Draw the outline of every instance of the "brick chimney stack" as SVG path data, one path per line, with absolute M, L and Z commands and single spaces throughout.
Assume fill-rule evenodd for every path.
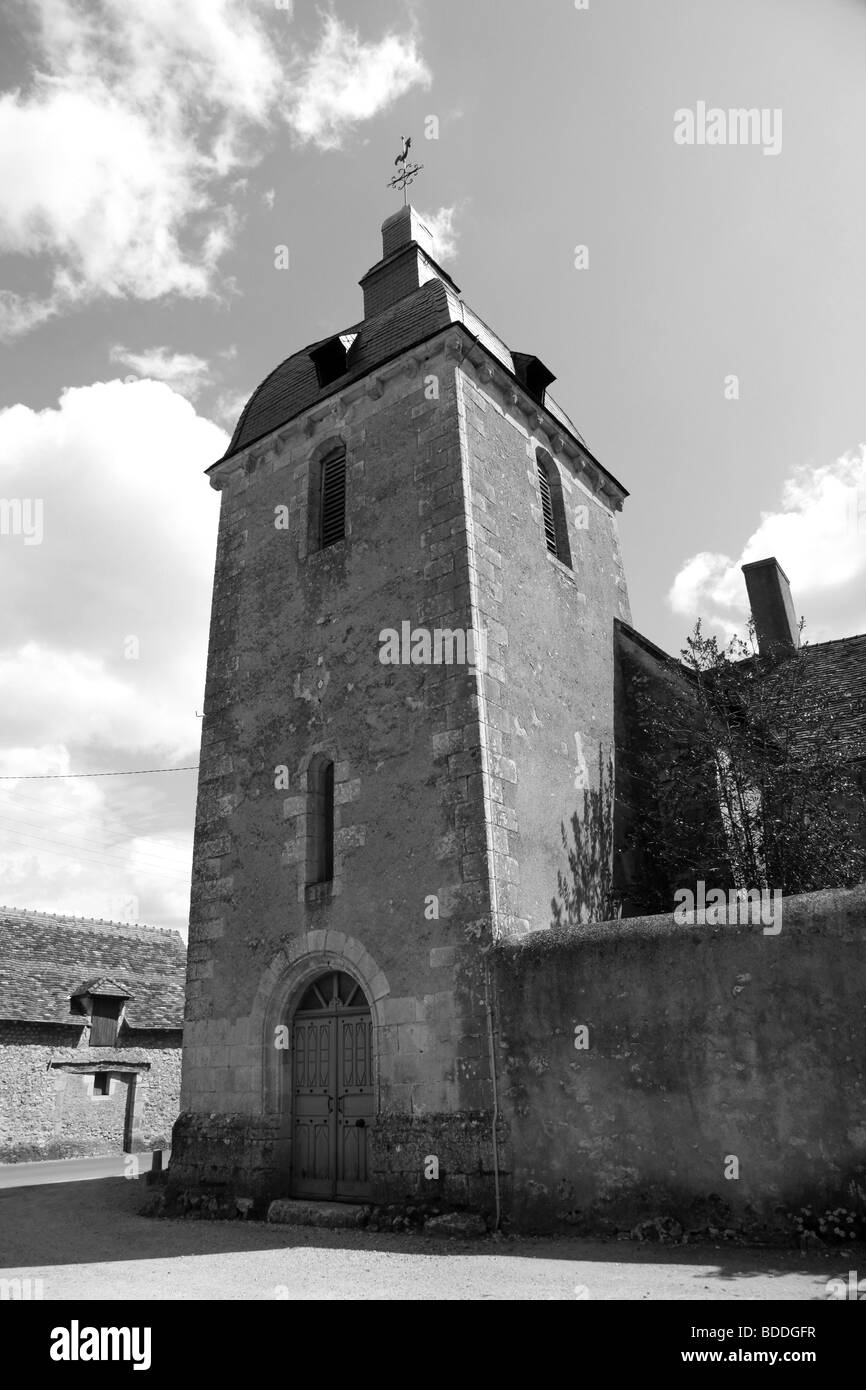
M 759 650 L 762 655 L 796 651 L 800 644 L 799 631 L 788 579 L 775 557 L 742 565 L 749 601 L 757 633 Z

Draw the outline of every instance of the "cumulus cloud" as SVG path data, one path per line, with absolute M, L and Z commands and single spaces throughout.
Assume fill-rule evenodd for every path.
M 702 616 L 729 634 L 742 629 L 749 612 L 741 565 L 774 555 L 790 579 L 797 613 L 806 615 L 808 640 L 827 640 L 866 630 L 866 446 L 827 465 L 799 468 L 784 482 L 779 508 L 764 515 L 736 559 L 719 552 L 700 552 L 690 557 L 677 574 L 667 599 L 674 612 L 692 619 Z
M 126 679 L 123 671 L 113 671 L 107 656 L 91 657 L 79 652 L 64 652 L 30 641 L 12 653 L 0 654 L 0 701 L 8 712 L 3 724 L 7 735 L 20 740 L 36 737 L 48 730 L 65 744 L 90 745 L 97 744 L 106 749 L 147 749 L 157 744 L 164 756 L 175 757 L 190 749 L 191 713 L 176 702 L 155 702 L 148 682 L 136 683 Z M 154 716 L 160 719 L 158 737 Z
M 0 97 L 0 174 L 5 190 L 0 225 L 0 249 L 26 256 L 51 255 L 55 270 L 50 293 L 31 312 L 46 317 L 67 305 L 99 295 L 151 299 L 169 292 L 196 297 L 208 292 L 214 270 L 234 231 L 233 213 L 214 198 L 214 181 L 236 167 L 242 156 L 245 125 L 264 118 L 278 81 L 278 65 L 257 23 L 233 0 L 177 6 L 155 0 L 145 6 L 117 5 L 108 0 L 86 12 L 68 0 L 33 0 L 40 25 L 40 66 L 27 92 L 11 91 Z M 21 305 L 7 306 L 7 331 L 26 326 Z
M 0 341 L 10 341 L 29 332 L 54 316 L 59 307 L 59 298 L 53 297 L 43 300 L 30 299 L 15 292 L 0 290 Z
M 437 259 L 443 262 L 456 257 L 458 237 L 456 226 L 457 206 L 441 207 L 434 213 L 418 213 L 433 237 L 434 253 Z
M 194 298 L 214 292 L 218 265 L 236 233 L 237 223 L 230 201 L 238 170 L 256 164 L 281 121 L 300 140 L 330 150 L 358 123 L 378 113 L 415 84 L 430 82 L 414 38 L 391 34 L 369 43 L 332 15 L 326 19 L 319 42 L 308 56 L 297 52 L 285 14 L 269 13 L 245 0 L 149 0 L 145 5 L 99 0 L 85 8 L 70 0 L 30 0 L 40 47 L 30 85 L 0 95 L 0 251 L 52 260 L 49 291 L 29 297 L 11 294 L 0 297 L 0 329 L 8 338 L 24 332 L 71 305 L 99 297 L 152 299 L 169 293 Z
M 63 743 L 155 751 L 174 758 L 195 749 L 200 734 L 194 708 L 202 692 L 218 501 L 201 472 L 224 451 L 227 436 L 164 383 L 112 381 L 64 392 L 57 409 L 34 411 L 20 404 L 0 412 L 0 495 L 41 502 L 42 544 L 26 546 L 21 535 L 0 536 L 0 582 L 4 593 L 16 592 L 16 603 L 7 609 L 0 659 L 0 687 L 12 725 L 10 737 L 23 744 L 44 742 L 47 729 Z
M 128 779 L 91 780 L 70 778 L 52 781 L 0 780 L 0 899 L 5 905 L 124 921 L 147 921 L 186 932 L 191 854 L 190 828 L 177 826 L 159 834 L 148 833 L 147 827 L 157 815 L 165 822 L 165 793 L 147 784 L 131 793 Z M 35 748 L 9 748 L 0 753 L 0 772 L 43 769 L 68 773 L 71 765 L 69 751 L 58 744 Z M 185 779 L 187 798 L 191 798 L 195 774 L 178 774 Z
M 228 390 L 218 394 L 212 408 L 212 414 L 215 420 L 232 435 L 239 420 L 242 412 L 253 391 L 252 387 L 242 391 Z
M 296 84 L 290 96 L 287 117 L 293 129 L 303 139 L 312 141 L 324 149 L 339 147 L 346 133 L 360 122 L 375 115 L 416 85 L 430 86 L 431 76 L 420 55 L 414 38 L 389 34 L 378 42 L 365 43 L 333 15 L 327 18 L 320 42 L 310 57 L 301 63 Z
M 190 353 L 176 353 L 165 347 L 155 347 L 136 353 L 118 344 L 110 349 L 110 359 L 128 367 L 138 376 L 165 382 L 189 399 L 195 399 L 210 379 L 210 366 L 207 360 Z
M 20 404 L 0 411 L 0 496 L 41 503 L 43 542 L 28 546 L 21 534 L 0 536 L 0 586 L 18 597 L 6 613 L 0 657 L 6 681 L 28 680 L 34 664 L 47 663 L 47 653 L 64 653 L 65 666 L 53 670 L 58 720 L 66 720 L 60 704 L 85 706 L 99 682 L 119 682 L 129 709 L 110 717 L 110 703 L 97 703 L 86 721 L 87 737 L 126 746 L 164 746 L 176 754 L 197 744 L 194 704 L 202 693 L 218 500 L 201 473 L 224 452 L 228 437 L 162 381 L 109 381 L 64 392 L 56 409 L 36 411 Z M 131 658 L 124 643 L 128 637 L 139 638 L 139 655 Z M 18 709 L 18 721 L 32 719 L 27 709 Z
M 227 436 L 166 383 L 107 381 L 65 392 L 56 408 L 37 411 L 18 405 L 0 412 L 0 497 L 41 502 L 43 519 L 41 544 L 30 545 L 8 525 L 0 536 L 0 586 L 17 598 L 6 610 L 0 653 L 0 700 L 6 712 L 0 767 L 0 898 L 46 910 L 117 917 L 119 896 L 133 894 L 141 901 L 133 916 L 181 926 L 185 918 L 195 774 L 59 781 L 7 780 L 10 775 L 104 771 L 197 763 L 208 625 L 219 499 L 201 474 L 226 448 Z

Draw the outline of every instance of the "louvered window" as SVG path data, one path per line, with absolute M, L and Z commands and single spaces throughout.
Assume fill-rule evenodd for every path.
M 562 483 L 556 465 L 550 456 L 542 457 L 537 454 L 537 464 L 544 534 L 548 552 L 568 568 L 572 568 L 572 560 Z
M 541 495 L 543 522 L 546 542 L 549 552 L 558 557 L 556 529 L 550 483 L 546 468 L 540 461 L 538 465 L 539 482 Z
M 344 451 L 323 460 L 321 476 L 320 521 L 319 535 L 320 549 L 326 548 L 345 538 L 346 502 L 346 460 Z

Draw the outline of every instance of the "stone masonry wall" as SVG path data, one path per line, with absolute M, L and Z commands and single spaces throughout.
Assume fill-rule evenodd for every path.
M 490 767 L 478 720 L 478 673 L 467 665 L 382 665 L 379 634 L 409 622 L 413 628 L 468 630 L 472 624 L 473 554 L 466 537 L 463 455 L 457 405 L 457 366 L 462 346 L 444 334 L 281 431 L 237 464 L 224 489 L 213 607 L 194 865 L 182 1110 L 172 1163 L 173 1180 L 192 1181 L 203 1166 L 193 1155 L 191 1116 L 220 1115 L 236 1129 L 247 1125 L 246 1170 L 260 1177 L 270 1162 L 277 1192 L 285 1193 L 288 1176 L 288 1055 L 274 1056 L 273 1025 L 290 1019 L 306 964 L 356 972 L 373 1007 L 378 1065 L 377 1092 L 380 1117 L 473 1114 L 490 1106 L 485 1004 L 477 947 L 491 920 L 484 809 L 491 801 Z M 334 759 L 337 802 L 334 887 L 325 895 L 304 891 L 306 777 L 310 759 L 318 752 Z M 312 469 L 336 441 L 347 451 L 347 540 L 322 552 L 308 550 L 308 513 Z M 383 1126 L 373 1141 L 375 1182 L 387 1190 L 399 1171 Z M 465 1173 L 479 1172 L 478 1146 L 467 1140 Z M 277 1139 L 262 1133 L 262 1119 L 280 1113 Z M 290 981 L 278 1015 L 269 1003 Z M 280 507 L 288 527 L 274 527 Z
M 495 950 L 502 1111 L 510 1126 L 514 1221 L 536 1229 L 565 1224 L 590 1231 L 628 1229 L 639 1221 L 670 1216 L 686 1231 L 721 1225 L 738 1229 L 783 1223 L 790 1208 L 866 1207 L 866 1002 L 862 980 L 866 936 L 866 887 L 784 899 L 780 933 L 765 935 L 762 924 L 677 925 L 670 916 L 636 918 L 563 932 L 541 933 Z
M 491 754 L 491 863 L 495 872 L 497 929 L 511 936 L 548 926 L 573 914 L 597 917 L 610 882 L 612 864 L 614 705 L 613 620 L 630 615 L 614 509 L 602 478 L 589 462 L 566 452 L 549 420 L 470 358 L 462 365 L 460 405 L 468 485 L 469 534 L 477 572 L 479 621 L 489 634 L 491 656 L 483 691 L 482 720 Z M 548 552 L 544 536 L 537 459 L 539 451 L 561 480 L 572 563 L 570 568 Z M 575 849 L 575 816 L 579 817 L 583 858 L 577 873 L 570 869 L 566 848 Z M 558 876 L 563 873 L 569 886 L 563 895 Z
M 226 464 L 213 610 L 194 863 L 182 1112 L 173 1147 L 172 1180 L 247 1182 L 284 1196 L 289 1186 L 291 1058 L 273 1051 L 274 1026 L 289 1021 L 310 971 L 346 968 L 360 979 L 374 1012 L 378 1119 L 370 1138 L 375 1195 L 386 1199 L 415 1188 L 423 1158 L 445 1148 L 454 1191 L 491 1193 L 491 1160 L 477 1118 L 492 1111 L 483 954 L 495 937 L 549 924 L 563 853 L 560 832 L 597 778 L 596 751 L 612 749 L 613 618 L 628 613 L 612 506 L 601 476 L 589 463 L 567 463 L 563 443 L 526 397 L 486 377 L 467 333 L 446 331 Z M 324 894 L 305 889 L 307 768 L 318 753 L 334 760 L 337 807 L 333 888 Z M 412 629 L 483 631 L 486 641 L 481 665 L 382 665 L 379 633 Z M 309 547 L 309 507 L 318 461 L 339 442 L 347 455 L 347 540 L 320 553 Z M 547 556 L 541 521 L 535 451 L 544 444 L 556 450 L 569 506 L 576 575 Z M 201 1139 L 203 1116 L 223 1116 L 226 1145 Z M 505 1141 L 499 1158 L 505 1182 L 509 1163 Z M 578 499 L 589 520 L 578 532 Z
M 130 1033 L 115 1049 L 77 1047 L 81 1027 L 21 1022 L 0 1022 L 0 1163 L 41 1159 L 118 1154 L 124 1149 L 129 1087 L 135 1077 L 136 1090 L 131 1132 L 131 1151 L 168 1147 L 179 1104 L 181 1055 L 180 1034 Z M 94 1095 L 94 1072 L 110 1072 L 110 1095 Z

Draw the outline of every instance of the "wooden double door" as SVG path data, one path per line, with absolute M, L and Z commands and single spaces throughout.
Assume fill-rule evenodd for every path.
M 368 1169 L 368 1141 L 374 1117 L 372 1014 L 361 987 L 347 973 L 332 971 L 317 978 L 303 996 L 293 1021 L 293 1050 L 292 1186 L 294 1195 L 342 1200 L 363 1199 L 372 1195 Z

